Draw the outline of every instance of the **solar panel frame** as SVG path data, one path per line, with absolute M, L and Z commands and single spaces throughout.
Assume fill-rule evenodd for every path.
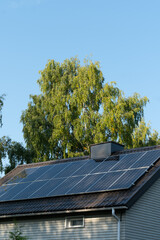
M 104 161 L 106 160 L 103 161 L 94 169 L 90 172 L 90 174 L 97 173 L 104 173 L 109 171 L 117 164 L 117 160 L 111 161 Z
M 51 179 L 49 180 L 42 186 L 29 196 L 29 198 L 36 198 L 45 197 L 54 189 L 62 183 L 63 180 L 64 182 L 65 178 L 64 179 L 60 178 L 53 178 L 55 179 Z
M 117 171 L 113 172 L 108 172 L 105 174 L 97 181 L 84 192 L 88 193 L 91 192 L 106 191 L 106 189 L 110 189 L 109 188 L 112 183 L 112 181 L 115 181 L 125 173 L 125 171 Z M 113 177 L 114 175 L 114 179 Z
M 85 176 L 80 180 L 82 181 L 80 181 L 67 192 L 67 194 L 72 194 L 85 193 L 85 192 L 90 186 L 88 185 L 93 185 L 94 183 L 98 181 L 98 179 L 102 177 L 105 174 L 103 173 L 101 174 L 89 174 Z
M 13 185 L 9 184 L 8 185 L 4 185 L 0 186 L 0 199 L 4 194 L 8 193 L 6 192 L 15 186 L 16 185 L 11 184 Z
M 138 153 L 133 153 L 124 155 L 122 158 L 122 160 L 121 158 L 118 164 L 117 162 L 117 165 L 112 168 L 112 171 L 121 170 L 128 169 L 144 155 L 142 154 L 146 154 L 143 152 L 136 152 Z
M 8 201 L 12 199 L 15 194 L 16 196 L 17 192 L 19 192 L 24 189 L 28 186 L 28 184 L 26 181 L 25 183 L 21 183 L 12 185 L 10 185 L 10 189 L 4 194 L 0 196 L 0 201 Z
M 48 180 L 54 176 L 48 177 L 48 176 L 51 171 L 52 173 L 53 175 L 53 172 L 52 172 L 54 167 L 55 167 L 54 163 L 53 165 L 48 165 L 50 166 L 48 170 L 43 173 L 36 179 L 37 181 L 40 180 Z M 44 177 L 47 175 L 47 178 Z
M 71 176 L 77 176 L 90 174 L 96 167 L 102 163 L 103 162 L 98 162 L 92 159 L 88 160 L 89 161 L 85 164 L 85 168 L 84 169 L 81 167 L 75 171 L 74 175 Z
M 46 195 L 49 196 L 53 196 L 66 195 L 68 191 L 71 187 L 71 185 L 75 184 L 76 185 L 81 181 L 82 177 L 83 176 L 74 176 L 67 178 L 60 184 L 50 192 Z
M 35 181 L 28 185 L 23 189 L 11 198 L 11 200 L 27 199 L 29 196 L 33 194 L 34 191 L 35 193 L 35 188 L 39 188 L 46 184 L 47 184 L 48 180 L 44 180 L 46 181 Z
M 28 176 L 34 173 L 38 168 L 36 167 L 32 168 L 26 168 L 21 171 L 18 173 L 16 175 L 6 182 L 3 184 L 13 184 L 21 182 L 25 176 L 25 175 Z
M 31 174 L 25 178 L 20 181 L 20 183 L 22 182 L 26 183 L 24 182 L 31 182 L 35 181 L 41 177 L 41 175 L 48 171 L 50 167 L 50 165 L 46 165 L 48 166 L 43 166 L 39 167 Z
M 68 165 L 65 169 L 65 171 L 63 171 L 56 175 L 56 178 L 62 178 L 72 176 L 74 176 L 79 169 L 82 168 L 87 164 L 88 160 L 81 160 L 83 161 L 79 161 L 71 162 L 70 165 Z
M 124 174 L 119 177 L 119 179 L 118 179 L 112 184 L 110 186 L 108 190 L 114 190 L 123 189 L 127 189 L 131 187 L 138 179 L 144 175 L 147 170 L 147 168 L 143 168 L 139 169 L 131 169 L 124 172 Z M 118 182 L 120 179 L 121 183 L 118 183 Z
M 132 165 L 132 169 L 133 168 L 148 167 L 146 166 L 151 167 L 160 157 L 160 150 L 153 150 L 151 151 L 147 151 L 145 155 L 143 156 L 142 157 L 138 162 L 136 162 Z
M 46 180 L 44 179 L 48 180 L 47 179 L 49 180 L 55 178 L 57 178 L 57 175 L 64 171 L 65 171 L 66 168 L 71 165 L 71 162 L 66 162 L 64 163 L 60 163 L 54 164 L 54 166 L 48 171 L 40 176 L 41 178 L 41 180 Z M 48 178 L 45 178 L 46 173 L 48 175 L 49 173 L 53 175 L 52 176 Z

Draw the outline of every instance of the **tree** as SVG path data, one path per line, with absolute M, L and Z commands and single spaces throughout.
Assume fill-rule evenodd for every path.
M 0 127 L 2 127 L 2 109 L 3 105 L 4 95 L 1 95 L 0 98 Z
M 3 136 L 5 137 L 0 138 L 0 171 L 3 172 L 3 170 L 5 174 L 7 173 L 16 167 L 17 165 L 22 164 L 27 164 L 32 162 L 32 158 L 34 158 L 34 153 L 31 151 L 25 148 L 21 143 L 13 141 L 8 137 Z M 4 168 L 4 162 L 3 162 L 7 157 L 9 162 Z
M 146 124 L 144 120 L 145 119 L 142 119 L 138 127 L 136 127 L 132 135 L 133 148 L 140 147 L 151 146 L 155 145 L 160 144 L 160 139 L 157 131 L 153 130 L 155 131 L 151 132 L 151 128 L 150 124 Z
M 114 82 L 105 84 L 104 78 L 98 62 L 85 61 L 84 65 L 80 65 L 80 61 L 76 58 L 72 58 L 66 60 L 61 64 L 51 59 L 46 65 L 44 70 L 39 72 L 41 76 L 38 81 L 41 91 L 41 95 L 30 95 L 31 100 L 22 115 L 21 120 L 23 127 L 24 138 L 28 149 L 34 152 L 34 161 L 45 161 L 50 159 L 70 157 L 79 155 L 88 154 L 90 144 L 113 140 L 123 143 L 127 147 L 133 147 L 134 143 L 135 129 L 138 129 L 140 123 L 143 117 L 143 110 L 148 101 L 147 97 L 142 98 L 137 94 L 126 98 L 123 92 L 118 88 Z
M 6 142 L 4 141 L 4 137 L 2 138 L 0 138 L 0 172 L 4 171 L 3 170 L 3 168 L 2 159 L 6 157 Z M 4 98 L 4 95 L 1 95 L 0 98 L 0 127 L 2 127 L 2 110 Z
M 6 152 L 9 162 L 9 164 L 5 166 L 4 170 L 5 174 L 7 173 L 16 167 L 17 165 L 21 164 L 27 164 L 32 163 L 32 158 L 34 158 L 34 153 L 23 146 L 21 143 L 13 141 L 10 139 L 9 139 L 6 150 Z
M 34 157 L 34 153 L 31 151 L 25 148 L 22 144 L 18 142 L 12 141 L 9 137 L 3 136 L 4 137 L 0 138 L 0 172 L 4 172 L 3 171 L 6 173 L 13 169 L 14 168 L 19 164 L 29 163 L 31 162 L 33 157 Z M 3 94 L 0 98 L 0 127 L 2 127 L 2 110 L 4 98 L 4 96 Z M 4 163 L 3 163 L 6 158 L 8 158 L 9 162 L 9 164 L 4 167 Z

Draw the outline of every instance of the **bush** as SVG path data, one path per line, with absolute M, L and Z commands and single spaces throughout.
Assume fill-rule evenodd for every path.
M 9 239 L 12 240 L 26 240 L 29 239 L 25 236 L 22 236 L 22 234 L 21 227 L 20 227 L 16 224 L 15 224 L 13 232 L 9 232 Z

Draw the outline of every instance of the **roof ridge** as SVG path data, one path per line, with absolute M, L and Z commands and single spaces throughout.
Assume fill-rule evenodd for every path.
M 47 165 L 61 163 L 71 161 L 76 161 L 80 160 L 91 159 L 89 154 L 84 156 L 73 157 L 61 159 L 55 159 L 47 161 L 41 162 L 35 162 L 27 164 L 18 165 L 17 167 L 19 168 L 27 166 L 27 167 L 30 166 L 28 167 L 35 165 L 33 166 L 38 166 L 38 165 L 42 166 L 43 165 Z M 154 145 L 156 146 L 151 146 L 141 147 L 129 149 L 125 149 L 121 151 L 117 151 L 111 155 L 117 155 L 127 153 L 137 152 L 144 151 L 148 151 L 158 149 L 160 149 L 160 145 Z
M 138 152 L 145 151 L 149 151 L 153 150 L 160 149 L 160 145 L 156 145 L 154 146 L 148 146 L 136 148 L 121 150 L 123 151 L 118 151 L 114 153 L 113 154 L 113 155 L 117 155 L 127 153 Z
M 19 167 L 19 168 L 27 166 L 28 167 L 32 166 L 36 166 L 41 165 L 39 166 L 46 165 L 55 164 L 60 163 L 72 161 L 76 161 L 81 160 L 89 159 L 89 158 L 88 154 L 87 156 L 74 157 L 62 159 L 57 159 L 41 162 L 35 162 L 28 164 L 24 164 L 16 166 Z

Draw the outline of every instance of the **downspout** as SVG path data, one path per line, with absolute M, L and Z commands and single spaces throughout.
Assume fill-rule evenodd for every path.
M 117 221 L 117 229 L 118 227 L 117 232 L 117 240 L 120 240 L 120 218 L 115 214 L 115 210 L 116 209 L 112 208 L 112 215 Z

